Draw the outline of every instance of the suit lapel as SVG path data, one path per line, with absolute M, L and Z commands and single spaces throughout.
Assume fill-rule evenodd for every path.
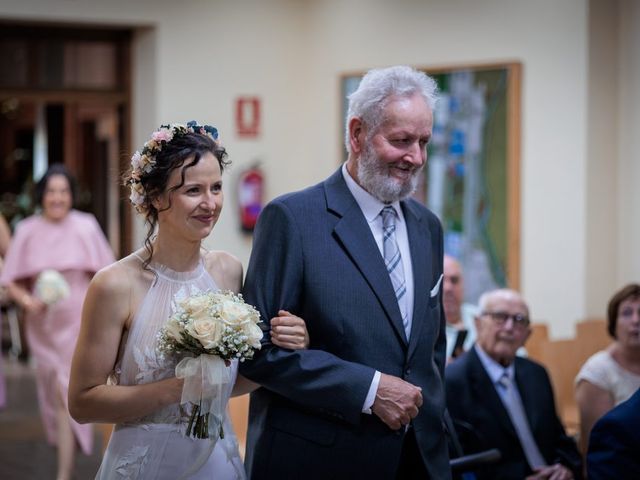
M 394 329 L 406 346 L 407 341 L 397 300 L 382 257 L 365 218 L 343 179 L 341 168 L 325 181 L 325 193 L 327 201 L 327 209 L 339 217 L 334 227 L 335 235 L 380 302 Z
M 434 320 L 427 317 L 429 297 L 429 287 L 432 270 L 431 253 L 431 237 L 427 226 L 418 216 L 410 202 L 403 201 L 402 204 L 407 230 L 412 266 L 414 293 L 414 304 L 408 358 L 410 359 L 418 345 L 421 331 L 425 322 Z
M 472 386 L 475 398 L 479 399 L 478 404 L 486 405 L 489 412 L 496 421 L 496 423 L 515 439 L 518 439 L 517 434 L 506 409 L 488 374 L 484 368 L 474 348 L 471 348 L 468 354 L 469 356 Z

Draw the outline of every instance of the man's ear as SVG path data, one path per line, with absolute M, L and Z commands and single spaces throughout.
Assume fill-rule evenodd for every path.
M 349 127 L 349 143 L 351 148 L 351 152 L 355 154 L 361 153 L 364 145 L 364 141 L 366 133 L 364 125 L 362 121 L 359 117 L 354 117 L 350 119 L 348 127 Z

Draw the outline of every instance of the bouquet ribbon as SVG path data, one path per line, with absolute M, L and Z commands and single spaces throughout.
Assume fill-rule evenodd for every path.
M 231 382 L 230 369 L 220 357 L 213 355 L 202 354 L 196 357 L 188 357 L 184 358 L 176 365 L 175 372 L 177 378 L 183 378 L 184 382 L 181 400 L 181 404 L 189 402 L 197 404 L 206 399 L 210 400 L 209 413 L 220 414 L 224 412 L 225 406 L 225 400 L 222 396 L 224 386 Z
M 223 425 L 225 416 L 226 404 L 225 386 L 231 382 L 231 370 L 219 356 L 203 354 L 196 357 L 185 357 L 176 366 L 175 371 L 176 377 L 184 379 L 181 401 L 181 404 L 192 403 L 194 408 L 187 432 L 188 436 L 193 427 L 195 437 L 209 439 L 210 445 L 191 466 L 184 478 L 194 473 L 206 463 L 218 439 L 223 436 Z

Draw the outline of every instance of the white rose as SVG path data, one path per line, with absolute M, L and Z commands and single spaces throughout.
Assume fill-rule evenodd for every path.
M 259 326 L 255 323 L 251 322 L 243 326 L 243 331 L 247 338 L 247 343 L 256 349 L 261 349 L 261 344 L 260 342 L 263 336 L 263 332 Z
M 186 313 L 195 318 L 200 317 L 204 315 L 208 316 L 208 312 L 210 304 L 209 298 L 205 295 L 195 295 L 182 300 L 179 304 Z
M 239 327 L 251 321 L 253 312 L 251 310 L 247 305 L 230 300 L 224 300 L 220 306 L 219 314 L 223 322 L 233 327 Z
M 178 321 L 175 317 L 171 317 L 167 323 L 164 328 L 166 333 L 166 336 L 171 339 L 181 342 L 182 338 L 181 331 L 182 333 L 182 328 Z
M 220 341 L 223 333 L 224 328 L 222 324 L 209 316 L 200 315 L 198 318 L 194 318 L 186 327 L 186 331 L 194 338 L 198 340 L 205 349 L 215 348 Z

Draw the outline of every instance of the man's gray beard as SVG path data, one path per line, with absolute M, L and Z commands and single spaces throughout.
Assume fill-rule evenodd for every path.
M 357 174 L 360 184 L 366 191 L 379 200 L 384 203 L 391 203 L 402 200 L 412 195 L 415 191 L 418 185 L 419 175 L 422 171 L 422 167 L 415 171 L 408 182 L 404 183 L 399 182 L 389 176 L 388 167 L 383 163 L 379 159 L 371 147 L 368 144 L 363 151 L 361 156 L 357 164 Z

